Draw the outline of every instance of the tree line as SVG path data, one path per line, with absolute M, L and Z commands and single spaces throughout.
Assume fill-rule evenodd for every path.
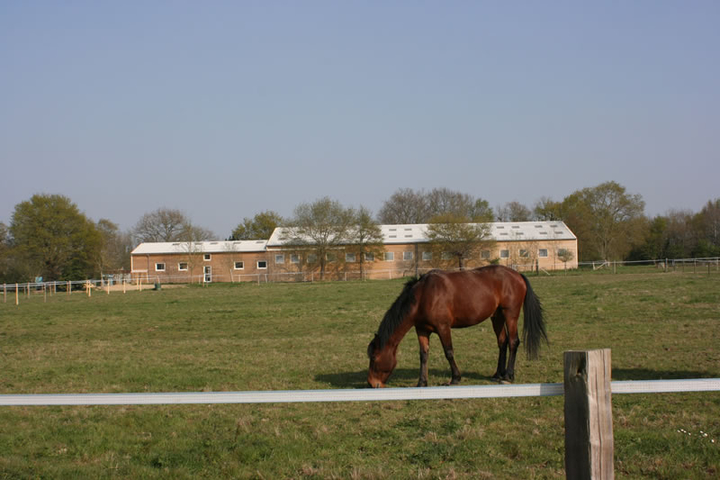
M 514 200 L 492 209 L 487 200 L 445 188 L 429 190 L 399 189 L 385 201 L 376 216 L 365 207 L 351 208 L 327 197 L 296 206 L 290 218 L 284 218 L 276 212 L 268 210 L 243 219 L 231 233 L 227 240 L 268 239 L 277 227 L 283 227 L 284 240 L 300 254 L 316 262 L 322 275 L 328 255 L 339 245 L 352 245 L 347 251 L 355 255 L 362 270 L 364 259 L 382 252 L 382 236 L 378 224 L 427 224 L 430 243 L 443 256 L 454 260 L 461 269 L 466 259 L 492 244 L 488 223 L 495 221 L 564 221 L 578 238 L 579 261 L 610 260 L 642 260 L 720 256 L 720 199 L 709 200 L 699 212 L 676 210 L 651 218 L 644 214 L 645 203 L 640 195 L 629 193 L 617 182 L 606 182 L 599 185 L 578 190 L 559 201 L 544 196 L 530 208 Z M 163 208 L 144 214 L 129 231 L 121 231 L 117 224 L 107 219 L 91 220 L 67 197 L 61 195 L 39 194 L 16 205 L 9 224 L 0 222 L 0 282 L 24 282 L 41 276 L 46 280 L 73 280 L 129 270 L 131 249 L 141 242 L 197 242 L 217 238 L 212 232 L 195 224 L 182 211 Z

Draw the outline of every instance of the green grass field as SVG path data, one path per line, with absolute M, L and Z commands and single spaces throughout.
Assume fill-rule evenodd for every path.
M 564 429 L 562 397 L 533 398 L 304 404 L 69 407 L 0 407 L 0 478 L 394 478 L 563 478 Z M 365 351 L 384 313 L 401 290 L 402 280 L 300 284 L 218 285 L 122 293 L 83 295 L 30 296 L 15 307 L 13 297 L 0 304 L 0 393 L 41 393 L 213 391 L 364 388 L 368 363 Z M 569 349 L 612 348 L 613 380 L 720 377 L 720 274 L 679 273 L 623 275 L 569 275 L 530 277 L 545 306 L 550 342 L 539 361 L 518 360 L 516 383 L 563 382 L 562 353 Z M 614 395 L 615 471 L 617 478 L 717 478 L 720 474 L 720 393 Z M 454 332 L 455 354 L 466 384 L 490 384 L 498 353 L 490 323 Z M 414 387 L 418 374 L 418 347 L 413 331 L 401 343 L 398 367 L 389 382 L 390 387 Z M 449 380 L 449 370 L 437 337 L 431 339 L 429 383 L 437 386 Z

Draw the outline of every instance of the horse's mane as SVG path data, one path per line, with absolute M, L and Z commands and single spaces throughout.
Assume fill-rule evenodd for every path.
M 416 300 L 413 294 L 413 287 L 425 277 L 425 275 L 418 277 L 414 277 L 405 283 L 403 290 L 385 314 L 381 322 L 376 335 L 378 342 L 377 348 L 382 349 L 386 343 L 390 338 L 396 329 L 402 322 L 409 311 L 414 304 Z

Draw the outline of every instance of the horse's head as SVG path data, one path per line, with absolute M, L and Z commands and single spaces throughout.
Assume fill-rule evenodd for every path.
M 369 367 L 369 371 L 367 380 L 369 385 L 374 388 L 378 388 L 385 387 L 385 384 L 396 366 L 397 361 L 394 349 L 385 345 L 384 348 L 380 348 L 380 343 L 379 336 L 375 334 L 375 338 L 369 343 L 367 352 L 370 362 Z

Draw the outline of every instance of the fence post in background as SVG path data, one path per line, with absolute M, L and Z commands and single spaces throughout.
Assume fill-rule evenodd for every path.
M 7 288 L 5 282 L 3 285 L 3 293 L 4 303 L 6 303 L 7 299 Z
M 564 383 L 565 451 L 566 479 L 614 479 L 613 452 L 614 448 L 611 401 L 611 349 L 600 349 L 585 351 L 565 351 L 564 356 Z
M 15 304 L 16 306 L 19 305 L 19 287 L 17 282 L 15 285 Z

